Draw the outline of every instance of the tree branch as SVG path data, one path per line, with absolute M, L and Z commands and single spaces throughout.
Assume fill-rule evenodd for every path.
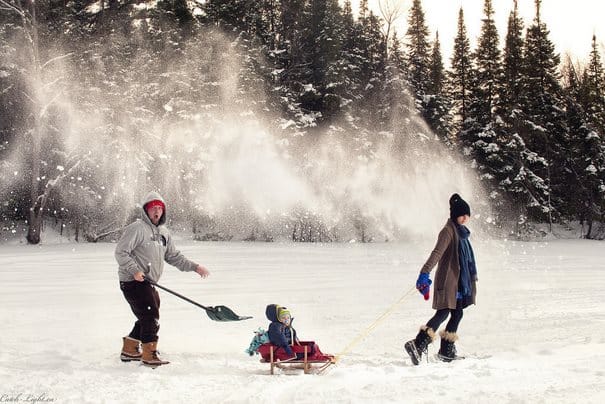
M 58 91 L 53 98 L 40 109 L 40 112 L 39 117 L 41 118 L 45 115 L 47 110 L 48 110 L 48 107 L 52 105 L 56 99 L 57 99 L 62 95 L 62 91 Z
M 52 58 L 44 63 L 41 67 L 41 69 L 43 69 L 48 65 L 58 60 L 72 56 L 75 53 L 71 52 L 70 53 Z
M 25 18 L 25 13 L 22 9 L 11 3 L 5 0 L 0 0 L 0 9 L 2 10 L 13 11 L 17 13 L 22 17 Z

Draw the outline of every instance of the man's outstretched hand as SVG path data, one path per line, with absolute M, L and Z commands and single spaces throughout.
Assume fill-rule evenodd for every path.
M 200 265 L 199 264 L 195 270 L 195 272 L 199 274 L 201 278 L 207 278 L 210 274 L 210 273 L 204 266 Z

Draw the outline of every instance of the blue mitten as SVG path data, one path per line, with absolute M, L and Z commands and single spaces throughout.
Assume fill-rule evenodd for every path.
M 432 283 L 428 273 L 420 273 L 420 274 L 416 283 L 416 287 L 421 294 L 423 295 L 425 300 L 428 300 L 430 297 L 430 286 Z

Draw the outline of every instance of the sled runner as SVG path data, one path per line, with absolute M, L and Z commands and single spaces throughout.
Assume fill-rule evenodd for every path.
M 336 363 L 336 359 L 333 355 L 323 354 L 316 345 L 314 341 L 301 341 L 299 345 L 290 346 L 295 354 L 294 357 L 288 358 L 283 348 L 280 348 L 270 343 L 263 344 L 257 349 L 262 357 L 261 362 L 270 364 L 270 372 L 273 376 L 276 367 L 282 369 L 289 369 L 294 368 L 303 370 L 305 374 L 313 373 L 318 374 L 322 372 L 331 365 Z

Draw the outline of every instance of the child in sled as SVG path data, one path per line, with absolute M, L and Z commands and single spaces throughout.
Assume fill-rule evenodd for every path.
M 322 353 L 317 344 L 313 341 L 301 341 L 297 338 L 296 331 L 292 326 L 292 318 L 289 310 L 285 307 L 274 304 L 271 304 L 266 307 L 266 316 L 271 322 L 269 326 L 268 333 L 269 343 L 262 344 L 258 350 L 264 361 L 270 361 L 270 349 L 273 345 L 273 352 L 274 360 L 284 361 L 301 360 L 304 358 L 305 346 L 307 350 L 307 360 L 312 361 L 326 361 L 335 359 L 332 355 L 327 355 Z

